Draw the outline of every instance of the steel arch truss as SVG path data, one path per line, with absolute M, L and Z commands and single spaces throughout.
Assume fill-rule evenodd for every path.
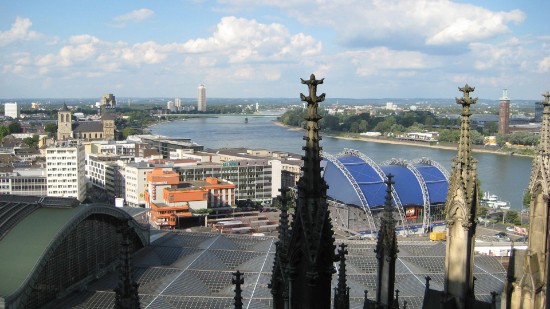
M 447 182 L 449 182 L 450 176 L 449 172 L 441 165 L 435 161 L 429 158 L 423 157 L 424 158 L 415 159 L 410 162 L 413 164 L 425 164 L 433 166 L 437 168 L 444 176 Z
M 431 215 L 430 208 L 430 198 L 428 189 L 425 181 L 421 173 L 417 170 L 415 166 L 409 162 L 405 160 L 399 159 L 393 159 L 383 163 L 383 165 L 400 165 L 405 167 L 411 171 L 417 180 L 420 186 L 422 195 L 424 212 L 423 219 L 423 231 L 427 231 L 430 224 Z
M 386 180 L 386 175 L 378 165 L 371 159 L 362 153 L 356 150 L 352 149 L 346 149 L 341 153 L 344 155 L 350 155 L 355 156 L 361 159 L 372 167 L 382 180 Z M 404 209 L 402 205 L 401 201 L 397 193 L 393 187 L 392 190 L 392 197 L 395 202 L 396 206 L 398 210 L 401 221 L 402 226 L 404 231 L 406 231 L 406 221 Z
M 334 164 L 344 175 L 352 186 L 355 192 L 359 198 L 362 205 L 360 205 L 366 214 L 369 226 L 371 231 L 375 231 L 376 227 L 374 219 L 367 200 L 355 178 L 351 175 L 347 168 L 335 157 L 325 152 L 321 152 L 321 156 L 326 159 L 330 162 Z

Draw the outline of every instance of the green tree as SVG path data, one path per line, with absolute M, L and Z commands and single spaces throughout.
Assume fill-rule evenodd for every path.
M 521 220 L 517 211 L 513 210 L 510 210 L 506 212 L 505 222 L 511 223 L 515 225 L 519 225 L 521 224 Z
M 484 217 L 488 214 L 489 210 L 489 208 L 488 207 L 484 207 L 482 206 L 478 208 L 478 216 L 480 217 Z
M 394 116 L 387 116 L 383 121 L 378 123 L 374 128 L 374 131 L 376 131 L 384 133 L 389 132 L 391 127 L 395 124 L 396 124 L 396 120 Z
M 484 141 L 484 137 L 482 134 L 475 130 L 472 130 L 471 133 L 471 140 L 472 144 L 477 145 L 483 145 Z
M 359 124 L 358 128 L 359 132 L 364 132 L 368 131 L 368 122 L 364 119 L 360 121 Z
M 27 146 L 31 148 L 35 148 L 38 146 L 39 136 L 37 135 L 33 135 L 33 137 L 28 137 L 23 139 L 23 143 L 27 145 Z
M 9 129 L 7 126 L 0 126 L 0 139 L 2 139 L 6 136 L 10 134 Z
M 439 136 L 439 141 L 445 142 L 449 142 L 454 143 L 458 142 L 460 137 L 460 133 L 459 130 L 449 130 L 445 129 L 445 130 L 440 131 Z
M 51 135 L 54 135 L 54 137 L 57 133 L 57 127 L 58 129 L 57 123 L 53 122 L 48 122 L 50 123 L 46 123 L 44 127 L 45 131 Z
M 136 130 L 134 128 L 128 127 L 126 127 L 122 129 L 122 133 L 123 139 L 126 139 L 127 137 L 136 133 Z
M 20 124 L 17 122 L 13 122 L 9 124 L 8 127 L 10 134 L 16 133 L 20 133 L 22 132 L 22 128 Z
M 498 131 L 498 126 L 497 122 L 489 121 L 491 122 L 485 122 L 483 129 L 483 134 L 487 136 L 496 134 Z
M 424 122 L 424 123 L 426 127 L 431 128 L 436 122 L 435 118 L 433 117 L 426 117 L 426 118 Z
M 522 202 L 524 207 L 526 208 L 530 208 L 531 196 L 529 188 L 526 188 L 524 191 Z

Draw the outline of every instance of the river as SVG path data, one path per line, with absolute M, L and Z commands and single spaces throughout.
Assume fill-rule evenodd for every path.
M 189 138 L 207 148 L 231 148 L 240 147 L 270 149 L 302 154 L 302 146 L 306 144 L 302 139 L 305 130 L 292 130 L 273 124 L 274 116 L 246 116 L 249 122 L 245 124 L 245 116 L 224 116 L 208 118 L 195 118 L 162 123 L 151 127 L 152 133 L 172 137 Z M 478 161 L 478 172 L 482 190 L 498 195 L 502 200 L 510 202 L 512 209 L 521 209 L 523 193 L 529 182 L 532 158 L 479 153 L 472 154 Z M 359 150 L 379 164 L 389 159 L 396 158 L 410 160 L 423 157 L 427 157 L 439 163 L 450 172 L 452 158 L 456 156 L 456 151 L 401 145 L 386 144 L 334 138 L 324 135 L 321 144 L 323 150 L 334 155 L 346 148 Z

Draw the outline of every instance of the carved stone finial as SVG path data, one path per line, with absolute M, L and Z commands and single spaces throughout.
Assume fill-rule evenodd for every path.
M 545 93 L 541 95 L 546 99 L 543 101 L 543 105 L 550 105 L 550 92 L 548 91 Z
M 122 239 L 120 250 L 120 264 L 117 268 L 119 276 L 119 281 L 117 287 L 114 289 L 115 293 L 115 309 L 130 309 L 140 308 L 138 289 L 139 284 L 135 282 L 133 278 L 132 263 L 130 248 L 130 239 L 131 228 L 129 225 L 129 219 L 123 219 L 117 229 L 117 233 L 121 233 Z
M 337 286 L 335 289 L 334 305 L 334 309 L 349 309 L 349 289 L 346 283 L 346 270 L 345 255 L 349 253 L 346 248 L 348 246 L 342 242 L 339 246 L 338 254 L 339 266 L 338 281 Z
M 457 103 L 462 104 L 474 104 L 477 102 L 478 98 L 470 98 L 470 92 L 471 92 L 475 91 L 475 87 L 472 87 L 467 84 L 463 87 L 458 87 L 459 91 L 463 92 L 463 98 L 459 99 L 457 97 Z
M 364 304 L 363 309 L 370 309 L 368 297 L 368 290 L 365 289 L 364 292 Z
M 308 85 L 309 90 L 309 94 L 310 95 L 306 96 L 301 93 L 300 96 L 302 101 L 306 101 L 309 104 L 315 104 L 324 101 L 325 97 L 325 93 L 323 93 L 319 96 L 317 96 L 317 85 L 322 84 L 323 84 L 324 80 L 324 78 L 320 80 L 316 80 L 314 74 L 311 74 L 309 80 L 307 80 L 301 79 L 301 83 L 304 84 Z
M 234 308 L 237 309 L 242 309 L 243 305 L 242 298 L 242 293 L 241 284 L 244 284 L 244 274 L 237 270 L 237 272 L 233 273 L 232 284 L 236 285 L 235 286 L 235 291 L 234 289 L 235 294 L 234 299 Z

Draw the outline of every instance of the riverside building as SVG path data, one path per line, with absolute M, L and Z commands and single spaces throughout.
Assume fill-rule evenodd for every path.
M 198 86 L 197 103 L 197 111 L 202 111 L 202 112 L 206 111 L 206 89 L 204 85 L 202 84 Z

